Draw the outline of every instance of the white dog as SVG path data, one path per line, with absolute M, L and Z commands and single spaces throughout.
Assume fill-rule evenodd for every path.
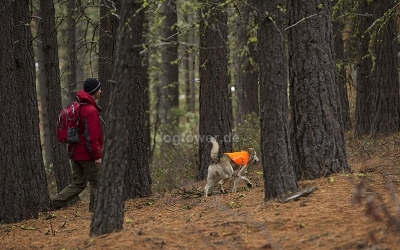
M 240 180 L 242 180 L 246 183 L 248 187 L 252 187 L 252 183 L 244 176 L 241 174 L 245 173 L 247 166 L 252 163 L 258 163 L 259 160 L 254 149 L 250 148 L 247 150 L 243 150 L 240 152 L 224 153 L 222 157 L 218 156 L 219 149 L 219 145 L 215 138 L 211 138 L 210 142 L 212 143 L 211 155 L 212 161 L 208 168 L 207 183 L 204 189 L 205 197 L 207 197 L 209 189 L 219 180 L 218 185 L 221 193 L 225 193 L 225 190 L 223 189 L 223 185 L 230 177 L 234 177 L 234 184 L 231 192 L 236 192 L 237 187 Z

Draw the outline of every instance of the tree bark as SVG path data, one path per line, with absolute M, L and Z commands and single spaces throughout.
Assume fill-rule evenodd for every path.
M 113 66 L 115 57 L 116 49 L 116 44 L 118 24 L 119 23 L 117 15 L 120 16 L 121 0 L 103 0 L 104 4 L 100 5 L 100 26 L 101 28 L 99 32 L 99 80 L 102 85 L 102 95 L 100 99 L 100 104 L 103 110 L 107 110 L 109 105 L 109 101 L 111 92 L 111 86 L 110 81 L 113 81 L 112 77 L 113 75 Z
M 161 4 L 161 8 L 160 13 L 162 17 L 161 32 L 161 37 L 163 45 L 161 54 L 162 54 L 161 70 L 159 90 L 160 96 L 159 109 L 161 122 L 166 126 L 167 124 L 169 130 L 174 130 L 178 122 L 178 117 L 175 110 L 175 115 L 173 109 L 179 108 L 179 90 L 178 65 L 177 61 L 178 55 L 178 40 L 177 17 L 176 0 L 164 0 Z
M 122 229 L 124 213 L 124 197 L 144 197 L 151 194 L 148 161 L 148 146 L 146 142 L 145 124 L 146 120 L 145 113 L 145 99 L 143 84 L 141 49 L 144 14 L 141 1 L 122 1 L 121 16 L 117 41 L 117 47 L 113 78 L 115 82 L 111 87 L 110 102 L 111 106 L 106 110 L 105 141 L 105 147 L 104 162 L 99 177 L 98 199 L 91 223 L 90 235 L 94 236 L 113 232 Z
M 312 179 L 339 172 L 349 172 L 350 168 L 347 162 L 338 91 L 337 85 L 335 81 L 335 70 L 331 12 L 331 2 L 327 0 L 321 2 L 316 0 L 306 2 L 299 0 L 289 0 L 287 8 L 289 12 L 288 42 L 289 46 L 289 74 L 290 84 L 291 128 L 292 149 L 294 160 L 294 168 L 298 179 Z
M 16 81 L 16 66 L 13 53 L 14 52 L 13 25 L 13 15 L 12 0 L 4 0 L 0 6 L 0 31 L 2 35 L 0 38 L 1 45 L 0 50 L 0 61 L 1 65 L 0 69 L 0 101 L 4 106 L 3 108 L 8 112 L 0 112 L 0 123 L 2 130 L 0 134 L 0 156 L 2 164 L 0 171 L 0 223 L 14 223 L 19 221 L 25 219 L 27 211 L 25 206 L 20 204 L 25 204 L 24 188 L 20 183 L 23 178 L 22 158 L 18 157 L 20 146 L 20 124 L 18 110 L 19 105 L 16 97 L 19 93 L 15 87 Z
M 227 14 L 224 9 L 219 6 L 224 2 L 222 0 L 213 2 L 205 0 L 201 11 L 200 30 L 200 85 L 199 108 L 200 112 L 199 131 L 199 152 L 198 179 L 204 179 L 207 175 L 208 166 L 211 161 L 210 151 L 211 145 L 206 138 L 208 136 L 215 136 L 220 145 L 221 152 L 228 152 L 232 150 L 232 106 L 229 99 L 228 86 L 229 80 L 227 66 L 228 57 L 227 46 L 227 37 L 228 33 L 227 24 Z
M 46 98 L 47 94 L 44 68 L 44 58 L 42 42 L 38 39 L 36 39 L 34 45 L 35 45 L 34 50 L 36 57 L 37 71 L 38 91 L 39 107 L 40 126 L 42 134 L 42 150 L 44 157 L 44 161 L 45 169 L 51 172 L 52 168 L 51 164 L 53 161 L 51 151 L 52 151 L 50 143 L 50 128 L 48 116 L 47 111 L 47 107 L 48 107 Z M 47 176 L 48 183 L 51 185 L 55 185 L 54 178 L 54 173 L 52 173 Z M 33 23 L 37 31 L 36 33 L 39 34 L 42 32 L 40 25 L 36 22 L 37 23 Z M 40 13 L 35 13 L 36 16 L 40 16 Z
M 14 23 L 16 24 L 13 31 L 14 37 L 14 41 L 19 41 L 14 44 L 14 55 L 16 66 L 16 86 L 19 92 L 16 96 L 18 100 L 21 129 L 20 135 L 21 137 L 19 158 L 21 158 L 23 170 L 23 178 L 22 183 L 24 187 L 26 195 L 26 206 L 33 218 L 37 218 L 39 211 L 47 211 L 50 200 L 47 188 L 47 182 L 40 140 L 39 119 L 38 104 L 36 92 L 35 72 L 34 59 L 31 30 L 30 26 L 21 24 L 29 24 L 31 21 L 29 6 L 29 1 L 23 0 L 16 0 L 14 3 Z
M 352 128 L 352 125 L 350 117 L 350 112 L 348 96 L 347 87 L 346 76 L 344 43 L 342 33 L 344 28 L 344 24 L 337 16 L 333 23 L 334 47 L 335 54 L 336 74 L 336 79 L 338 87 L 341 108 L 341 112 L 344 130 L 349 132 Z M 337 15 L 343 15 L 341 9 L 337 10 Z M 332 4 L 333 5 L 339 1 L 335 0 Z
M 178 113 L 179 103 L 179 94 L 178 61 L 177 63 L 178 55 L 178 40 L 177 15 L 176 0 L 165 0 L 161 2 L 160 12 L 162 20 L 160 31 L 162 44 L 161 49 L 161 63 L 160 68 L 161 68 L 159 85 L 158 98 L 159 99 L 157 108 L 161 124 L 160 129 L 160 133 L 174 136 L 177 132 L 179 117 Z M 169 152 L 174 145 L 168 143 L 162 140 L 160 147 L 162 158 L 166 158 L 169 156 Z
M 369 43 L 371 38 L 370 33 L 366 31 L 372 24 L 374 20 L 372 15 L 369 13 L 373 13 L 373 5 L 366 0 L 360 0 L 357 13 L 364 13 L 364 15 L 359 16 L 357 39 L 357 69 L 356 100 L 355 123 L 355 135 L 359 137 L 370 133 L 371 129 L 371 119 L 373 88 L 373 80 L 371 76 L 372 68 L 373 68 L 371 56 L 368 56 Z
M 297 188 L 296 177 L 293 167 L 288 119 L 288 99 L 287 95 L 288 81 L 285 40 L 283 30 L 286 18 L 285 13 L 280 10 L 277 6 L 284 6 L 285 0 L 272 0 L 259 2 L 258 10 L 259 8 L 260 19 L 257 39 L 259 51 L 258 58 L 260 73 L 260 93 L 261 143 L 262 153 L 261 153 L 263 169 L 265 201 L 269 200 L 290 192 L 294 192 Z
M 67 44 L 67 48 L 68 52 L 66 56 L 68 59 L 68 64 L 66 65 L 67 69 L 67 81 L 68 87 L 67 85 L 68 92 L 67 99 L 67 103 L 70 103 L 76 100 L 77 84 L 77 64 L 78 58 L 77 60 L 76 41 L 76 17 L 77 13 L 75 12 L 76 4 L 76 0 L 68 0 L 67 7 L 67 27 L 68 25 L 67 31 L 68 37 Z
M 373 35 L 372 39 L 373 46 L 374 68 L 370 77 L 374 80 L 372 91 L 374 95 L 372 100 L 373 108 L 370 113 L 372 114 L 371 125 L 371 133 L 372 137 L 376 137 L 384 135 L 393 134 L 398 132 L 400 127 L 399 100 L 399 82 L 398 59 L 398 44 L 396 43 L 398 34 L 396 23 L 396 19 L 397 15 L 393 12 L 391 13 L 392 8 L 394 8 L 396 3 L 390 0 L 384 0 L 380 1 L 373 1 L 374 7 L 374 20 L 382 19 L 383 23 L 378 23 L 373 29 Z
M 60 80 L 59 63 L 57 39 L 55 20 L 55 11 L 53 1 L 41 0 L 40 5 L 42 16 L 42 24 L 43 31 L 42 35 L 44 59 L 45 59 L 44 63 L 46 82 L 46 100 L 48 105 L 46 110 L 50 124 L 53 122 L 55 124 L 58 118 L 59 111 L 62 109 L 61 95 Z M 50 142 L 52 151 L 51 151 L 53 162 L 53 169 L 55 176 L 58 192 L 70 184 L 72 177 L 70 163 L 67 157 L 67 150 L 66 145 L 58 142 L 56 138 L 56 126 L 50 126 Z M 79 198 L 74 198 L 70 203 L 76 202 Z
M 256 0 L 251 0 L 246 3 L 241 2 L 240 7 L 240 14 L 238 22 L 237 33 L 238 53 L 235 57 L 236 66 L 236 70 L 235 93 L 237 101 L 237 107 L 235 119 L 235 124 L 239 124 L 242 123 L 246 116 L 253 113 L 259 115 L 258 67 L 257 62 L 257 54 L 259 50 L 256 51 L 256 46 L 253 37 L 257 35 L 253 32 L 255 23 L 254 20 L 254 11 L 256 3 Z
M 195 58 L 195 52 L 193 48 L 195 48 L 195 30 L 191 29 L 187 31 L 187 38 L 188 44 L 185 48 L 186 57 L 185 64 L 186 71 L 185 74 L 186 79 L 185 80 L 185 87 L 186 107 L 186 111 L 194 113 L 196 108 L 195 83 L 195 68 L 196 70 L 195 63 L 196 65 Z M 189 9 L 189 13 L 185 13 L 185 21 L 191 28 L 194 24 L 194 18 L 192 13 L 192 9 Z

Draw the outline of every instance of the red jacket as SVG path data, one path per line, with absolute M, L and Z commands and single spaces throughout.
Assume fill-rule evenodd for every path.
M 77 93 L 77 98 L 81 104 L 80 108 L 80 112 L 79 135 L 80 141 L 73 145 L 68 146 L 69 153 L 72 157 L 71 158 L 75 160 L 96 160 L 102 158 L 103 142 L 103 135 L 100 120 L 99 112 L 101 112 L 101 108 L 95 101 L 90 94 L 86 93 L 86 92 L 82 90 Z

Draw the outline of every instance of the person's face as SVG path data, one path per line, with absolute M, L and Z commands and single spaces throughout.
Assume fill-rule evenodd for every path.
M 100 98 L 101 92 L 101 88 L 92 95 L 95 100 L 98 100 Z

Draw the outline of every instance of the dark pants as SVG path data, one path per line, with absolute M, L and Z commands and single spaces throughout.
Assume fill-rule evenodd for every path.
M 54 197 L 52 199 L 52 208 L 60 208 L 66 205 L 68 201 L 77 196 L 86 188 L 88 181 L 90 186 L 90 196 L 89 211 L 93 212 L 95 207 L 97 187 L 97 180 L 99 171 L 99 167 L 95 165 L 94 161 L 75 161 L 74 159 L 72 168 L 73 180 L 71 184 L 70 184 Z

